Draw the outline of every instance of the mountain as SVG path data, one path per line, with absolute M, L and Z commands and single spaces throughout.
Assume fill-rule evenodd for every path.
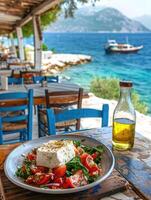
M 122 14 L 121 12 L 116 9 L 112 8 L 108 7 L 110 8 L 104 8 L 100 10 L 92 11 L 92 10 L 88 12 L 88 8 L 82 8 L 78 10 L 75 14 L 74 18 L 69 18 L 65 19 L 63 15 L 60 15 L 57 21 L 49 27 L 48 26 L 47 32 L 149 32 L 151 31 L 139 22 L 131 19 Z
M 137 17 L 134 19 L 140 22 L 146 27 L 149 29 L 151 29 L 151 15 L 142 15 L 144 16 Z

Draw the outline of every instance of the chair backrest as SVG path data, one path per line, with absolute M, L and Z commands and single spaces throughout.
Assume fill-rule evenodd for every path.
M 102 119 L 102 127 L 104 127 L 108 126 L 108 118 L 109 108 L 108 104 L 103 104 L 102 110 L 99 110 L 87 108 L 78 109 L 68 110 L 63 111 L 55 115 L 53 109 L 48 108 L 47 110 L 48 128 L 48 133 L 51 134 L 55 135 L 56 133 L 56 125 L 54 125 L 58 122 L 63 122 L 76 119 L 87 118 L 98 118 Z
M 17 84 L 15 85 L 22 84 L 23 84 L 23 78 L 20 78 L 8 77 L 8 84 L 10 85 Z
M 6 93 L 0 94 L 0 144 L 4 143 L 3 142 L 3 133 L 8 132 L 3 130 L 3 123 L 19 123 L 25 121 L 27 122 L 27 140 L 31 140 L 32 138 L 32 128 L 33 110 L 33 90 L 31 89 L 27 92 L 22 92 Z M 11 130 L 13 131 L 8 131 L 9 135 L 10 133 L 19 132 L 19 130 L 15 131 Z M 12 114 L 13 112 L 13 116 Z
M 57 83 L 59 82 L 59 76 L 45 76 L 46 81 L 49 83 L 54 83 L 52 82 Z
M 33 83 L 35 84 L 39 83 L 43 83 L 41 82 L 45 80 L 45 76 L 33 76 L 32 79 L 33 79 Z
M 24 83 L 27 84 L 32 84 L 33 82 L 33 77 L 36 76 L 34 77 L 39 76 L 41 76 L 41 72 L 39 71 L 20 71 L 20 77 L 23 78 L 24 78 Z
M 60 113 L 62 107 L 62 110 L 64 106 L 66 108 L 73 105 L 74 105 L 78 108 L 76 109 L 80 109 L 82 106 L 83 92 L 83 88 L 79 88 L 79 90 L 77 91 L 60 91 L 50 92 L 47 90 L 45 90 L 46 104 L 46 108 L 58 108 L 58 109 Z M 79 129 L 80 127 L 80 119 L 78 119 L 76 125 L 76 129 Z M 55 97 L 57 97 L 57 102 L 55 98 Z
M 77 105 L 77 108 L 81 108 L 82 104 L 83 92 L 83 88 L 79 88 L 79 90 L 75 91 L 74 90 L 66 91 L 61 91 L 49 92 L 49 90 L 45 90 L 46 103 L 46 107 L 48 108 L 55 107 L 65 106 L 66 108 L 66 106 Z M 57 97 L 57 102 L 55 98 L 55 97 Z

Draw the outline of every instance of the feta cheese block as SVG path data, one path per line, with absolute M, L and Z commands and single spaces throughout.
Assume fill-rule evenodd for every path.
M 40 147 L 37 149 L 36 164 L 38 166 L 42 166 L 47 167 L 51 169 L 67 163 L 68 162 L 73 158 L 75 157 L 75 154 L 73 141 L 67 140 L 61 140 L 59 141 L 53 140 L 46 143 L 45 143 Z

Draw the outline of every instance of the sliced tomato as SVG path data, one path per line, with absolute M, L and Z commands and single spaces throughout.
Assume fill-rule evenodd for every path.
M 58 167 L 53 169 L 53 174 L 54 172 L 55 176 L 59 177 L 63 177 L 66 173 L 66 168 L 67 170 L 66 165 L 62 165 Z
M 98 175 L 100 174 L 100 170 L 98 166 L 96 165 L 98 164 L 94 164 L 91 168 L 90 170 L 90 174 L 91 176 Z
M 98 168 L 97 164 L 93 163 L 95 164 L 91 167 L 90 172 L 99 171 L 99 166 Z
M 99 155 L 98 152 L 96 152 L 91 155 L 93 159 L 96 159 L 98 156 Z
M 90 156 L 88 153 L 83 153 L 80 157 L 81 163 L 84 165 L 87 157 Z
M 36 154 L 32 153 L 28 153 L 27 158 L 30 162 L 31 161 L 36 160 Z
M 73 182 L 71 177 L 67 177 L 63 185 L 63 188 L 67 189 L 68 188 L 74 188 L 75 186 L 73 183 Z
M 62 180 L 64 179 L 60 177 L 56 177 L 56 179 L 55 177 L 53 182 L 56 183 L 60 183 L 58 184 L 63 185 L 64 180 Z
M 47 173 L 49 169 L 47 167 L 39 166 L 31 166 L 31 169 L 30 167 L 32 174 L 41 173 Z
M 69 182 L 68 184 L 67 180 L 63 183 L 62 187 L 65 189 L 69 188 Z
M 81 159 L 82 164 L 87 168 L 91 176 L 92 175 L 93 176 L 94 175 L 98 175 L 99 173 L 99 168 L 95 162 L 94 163 L 93 158 L 91 155 L 84 153 L 86 154 L 82 154 Z
M 94 164 L 95 164 L 91 155 L 86 153 L 85 153 L 81 155 L 80 160 L 81 158 L 81 162 L 89 171 Z
M 29 184 L 33 183 L 34 177 L 32 174 L 31 176 L 30 176 L 26 179 L 26 183 Z
M 51 173 L 47 174 L 43 173 L 38 173 L 34 175 L 34 181 L 37 185 L 41 185 L 46 184 L 51 181 L 52 181 L 52 177 L 53 177 Z
M 69 177 L 67 177 L 63 185 L 63 188 L 73 188 L 82 186 L 87 184 L 87 181 L 82 171 L 83 170 L 78 170 L 75 174 Z

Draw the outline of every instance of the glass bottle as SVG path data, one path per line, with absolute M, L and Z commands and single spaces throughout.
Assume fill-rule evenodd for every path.
M 136 117 L 135 110 L 131 101 L 131 94 L 132 82 L 126 81 L 120 81 L 119 86 L 120 84 L 120 97 L 117 105 L 114 111 L 113 118 L 113 126 L 112 139 L 113 149 L 120 150 L 129 150 L 133 147 L 134 143 L 135 131 Z

